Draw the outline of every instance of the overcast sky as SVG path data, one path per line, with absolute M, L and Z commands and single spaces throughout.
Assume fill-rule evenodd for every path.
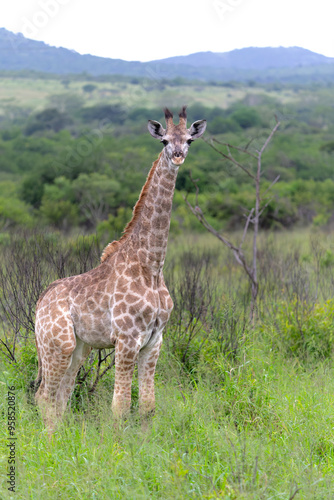
M 225 52 L 233 49 L 254 46 L 262 47 L 267 46 L 299 46 L 334 58 L 334 2 L 329 0 L 165 0 L 13 0 L 2 4 L 0 25 L 11 31 L 23 33 L 26 37 L 43 41 L 51 45 L 69 48 L 78 52 L 113 58 L 146 61 L 202 51 Z

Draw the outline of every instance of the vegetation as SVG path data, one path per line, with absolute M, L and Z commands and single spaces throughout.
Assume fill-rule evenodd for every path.
M 274 180 L 264 193 L 261 188 L 262 178 L 262 155 L 279 127 L 280 123 L 276 117 L 276 123 L 264 143 L 255 153 L 251 153 L 247 148 L 236 147 L 227 143 L 222 143 L 214 139 L 210 139 L 211 147 L 220 154 L 223 158 L 239 168 L 251 178 L 253 182 L 253 189 L 255 197 L 255 205 L 248 212 L 244 214 L 245 221 L 242 238 L 237 246 L 215 229 L 207 220 L 202 210 L 198 205 L 198 200 L 199 188 L 196 180 L 191 179 L 196 189 L 196 205 L 192 206 L 186 198 L 185 199 L 188 207 L 193 214 L 205 228 L 208 231 L 216 237 L 226 246 L 232 251 L 236 260 L 243 268 L 248 277 L 251 287 L 251 317 L 253 320 L 256 310 L 258 291 L 257 265 L 258 261 L 258 245 L 257 245 L 261 216 L 269 202 L 265 197 L 270 190 L 276 183 L 279 179 L 279 174 Z M 253 225 L 253 237 L 251 262 L 247 262 L 244 255 L 242 247 L 250 225 Z M 246 168 L 235 156 L 235 153 L 245 155 L 248 160 Z M 216 143 L 226 149 L 226 152 L 222 151 L 216 147 Z M 253 161 L 253 167 L 247 165 Z
M 8 387 L 15 387 L 16 411 L 16 493 L 8 491 L 5 475 L 1 476 L 0 497 L 5 499 L 108 498 L 139 498 L 305 499 L 320 499 L 333 497 L 334 450 L 332 436 L 333 393 L 334 251 L 330 230 L 334 211 L 333 151 L 334 113 L 330 105 L 332 86 L 303 85 L 211 84 L 109 78 L 12 76 L 1 77 L 0 94 L 0 378 L 1 443 L 8 443 Z M 133 413 L 121 429 L 114 429 L 110 410 L 113 382 L 113 351 L 96 351 L 81 370 L 65 421 L 50 444 L 32 398 L 33 381 L 37 372 L 37 358 L 33 335 L 35 302 L 41 291 L 54 279 L 80 273 L 97 265 L 103 244 L 121 235 L 151 165 L 161 149 L 146 133 L 147 118 L 162 120 L 162 105 L 174 108 L 187 102 L 189 121 L 207 118 L 209 136 L 254 154 L 261 148 L 278 118 L 281 123 L 262 158 L 261 201 L 272 184 L 271 193 L 259 220 L 257 280 L 259 284 L 255 322 L 249 322 L 251 286 L 232 254 L 211 235 L 201 233 L 201 226 L 183 201 L 186 194 L 193 207 L 197 201 L 212 229 L 222 230 L 229 241 L 243 241 L 243 253 L 248 263 L 252 255 L 252 231 L 243 238 L 244 216 L 255 204 L 251 177 L 227 163 L 205 140 L 192 145 L 185 167 L 180 169 L 175 196 L 165 275 L 175 305 L 166 333 L 156 377 L 157 414 L 150 423 L 138 421 L 136 382 L 133 387 Z M 7 447 L 0 447 L 0 465 L 4 471 L 8 464 Z M 199 187 L 198 199 L 192 179 Z
M 187 101 L 189 105 L 189 120 L 208 119 L 207 141 L 210 137 L 244 148 L 252 153 L 263 143 L 274 123 L 275 114 L 282 124 L 263 160 L 263 193 L 279 174 L 280 182 L 273 187 L 273 196 L 262 217 L 263 227 L 277 228 L 310 225 L 325 226 L 331 223 L 334 203 L 334 187 L 332 175 L 334 112 L 329 105 L 332 89 L 325 86 L 287 86 L 276 90 L 272 86 L 236 85 L 231 87 L 202 84 L 188 86 L 146 81 L 133 83 L 116 80 L 112 82 L 48 79 L 20 79 L 2 78 L 0 95 L 0 220 L 3 231 L 18 226 L 52 226 L 63 231 L 87 231 L 110 235 L 123 213 L 130 213 L 152 162 L 158 154 L 160 146 L 151 140 L 146 130 L 147 119 L 154 117 L 163 121 L 161 107 L 170 102 L 176 107 Z M 254 205 L 254 198 L 249 186 L 251 179 L 243 172 L 230 166 L 203 141 L 192 146 L 187 164 L 180 170 L 177 182 L 172 225 L 172 231 L 196 230 L 200 227 L 185 208 L 182 195 L 190 192 L 189 200 L 194 201 L 194 187 L 190 179 L 188 167 L 199 183 L 201 206 L 209 221 L 217 228 L 233 229 L 243 226 L 243 213 Z
M 22 328 L 18 335 L 14 363 L 2 356 L 1 406 L 3 410 L 1 430 L 2 442 L 7 440 L 7 387 L 15 386 L 17 429 L 17 491 L 12 494 L 7 490 L 6 477 L 2 476 L 0 497 L 25 499 L 88 498 L 220 498 L 224 499 L 331 498 L 333 491 L 334 456 L 332 439 L 333 377 L 333 301 L 334 263 L 332 242 L 325 233 L 310 234 L 305 232 L 262 234 L 260 238 L 260 316 L 253 327 L 248 320 L 250 291 L 246 278 L 230 253 L 210 236 L 171 239 L 165 275 L 175 303 L 173 315 L 165 333 L 165 341 L 156 374 L 157 413 L 150 424 L 138 421 L 136 380 L 133 389 L 133 414 L 120 430 L 114 429 L 110 410 L 114 373 L 112 369 L 106 372 L 91 394 L 89 390 L 94 382 L 91 370 L 99 361 L 92 357 L 82 372 L 65 421 L 50 443 L 27 386 L 36 374 L 36 352 L 31 331 Z M 87 243 L 77 246 L 70 242 L 65 246 L 55 239 L 52 243 L 44 236 L 46 243 L 38 245 L 46 250 L 38 268 L 44 270 L 39 279 L 31 269 L 26 269 L 35 284 L 51 277 L 48 272 L 68 273 L 84 263 L 89 267 L 98 253 Z M 6 263 L 9 255 L 18 252 L 20 238 L 16 238 L 6 256 L 5 267 L 9 273 L 13 262 Z M 36 235 L 25 247 L 29 255 L 22 260 L 28 264 L 30 250 L 38 256 Z M 2 448 L 0 458 L 2 468 L 7 466 L 6 449 Z M 13 331 L 4 317 L 2 307 L 3 332 Z M 101 366 L 101 371 L 111 363 L 109 357 Z M 75 259 L 75 248 L 81 247 L 81 254 Z M 33 299 L 27 293 L 26 306 Z

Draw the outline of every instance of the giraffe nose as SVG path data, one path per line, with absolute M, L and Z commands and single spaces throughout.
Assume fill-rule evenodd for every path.
M 182 151 L 180 150 L 175 150 L 173 154 L 174 157 L 182 157 L 183 155 Z

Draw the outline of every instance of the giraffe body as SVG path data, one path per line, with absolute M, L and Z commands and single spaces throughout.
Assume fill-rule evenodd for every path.
M 115 383 L 112 407 L 115 417 L 122 416 L 128 412 L 131 404 L 131 384 L 134 367 L 138 362 L 139 392 L 139 405 L 142 415 L 153 411 L 155 406 L 154 389 L 154 374 L 162 342 L 162 332 L 168 320 L 173 307 L 172 300 L 164 282 L 162 270 L 166 252 L 173 195 L 179 165 L 183 163 L 191 140 L 205 132 L 205 121 L 195 122 L 189 130 L 185 127 L 185 107 L 180 114 L 180 125 L 174 125 L 170 111 L 166 110 L 167 131 L 157 122 L 149 121 L 149 130 L 154 137 L 161 138 L 166 146 L 152 167 L 134 210 L 132 218 L 119 241 L 112 242 L 104 249 L 99 266 L 83 274 L 62 279 L 52 283 L 37 302 L 35 331 L 39 362 L 39 376 L 41 383 L 36 398 L 47 426 L 51 435 L 66 408 L 67 402 L 73 390 L 77 373 L 92 348 L 106 348 L 115 347 Z M 195 126 L 202 122 L 204 129 L 199 131 Z

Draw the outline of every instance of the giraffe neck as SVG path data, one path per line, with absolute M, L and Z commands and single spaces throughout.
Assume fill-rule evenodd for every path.
M 137 204 L 140 208 L 139 216 L 134 225 L 132 233 L 132 241 L 135 248 L 137 247 L 137 254 L 142 263 L 153 270 L 158 271 L 162 268 L 165 258 L 167 247 L 173 198 L 176 180 L 178 171 L 178 167 L 171 166 L 165 155 L 164 149 L 157 160 L 153 165 L 148 177 L 146 189 L 144 195 L 144 188 Z
M 169 230 L 173 196 L 174 192 L 178 169 L 170 164 L 163 150 L 153 165 L 149 173 L 138 200 L 133 211 L 133 216 L 131 220 L 127 225 L 122 236 L 118 242 L 113 242 L 108 245 L 102 254 L 101 261 L 105 260 L 122 246 L 123 249 L 127 245 L 131 246 L 131 251 L 135 252 L 143 265 L 147 266 L 155 273 L 159 272 L 163 265 L 166 253 Z

